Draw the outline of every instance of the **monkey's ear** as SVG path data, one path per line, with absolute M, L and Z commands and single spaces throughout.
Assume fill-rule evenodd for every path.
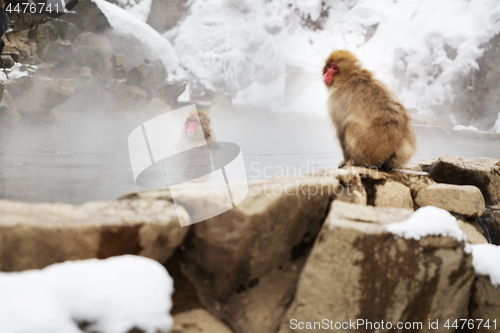
M 209 142 L 208 144 L 209 148 L 214 149 L 219 149 L 220 147 L 220 145 L 216 142 Z

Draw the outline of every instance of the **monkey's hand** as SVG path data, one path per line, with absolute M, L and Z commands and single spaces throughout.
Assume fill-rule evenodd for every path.
M 341 161 L 338 167 L 340 170 L 340 168 L 344 168 L 347 164 L 344 160 L 342 161 Z

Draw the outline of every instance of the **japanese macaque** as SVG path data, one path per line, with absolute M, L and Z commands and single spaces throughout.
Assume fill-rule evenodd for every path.
M 218 148 L 219 146 L 216 141 L 214 133 L 212 129 L 210 119 L 207 113 L 202 110 L 193 110 L 188 113 L 184 122 L 183 137 L 183 142 L 184 140 L 187 147 L 196 147 L 203 143 L 203 139 L 205 139 L 207 145 L 211 148 Z
M 323 68 L 323 80 L 328 90 L 328 103 L 329 114 L 336 128 L 337 136 L 343 152 L 344 160 L 339 166 L 375 166 L 384 169 L 401 168 L 408 162 L 415 150 L 415 139 L 413 130 L 410 123 L 410 118 L 405 109 L 394 94 L 381 82 L 374 78 L 371 72 L 363 68 L 356 56 L 348 51 L 334 51 L 328 58 Z

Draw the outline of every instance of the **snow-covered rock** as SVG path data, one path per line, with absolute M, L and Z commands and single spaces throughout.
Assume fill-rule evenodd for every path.
M 169 314 L 172 305 L 171 298 L 173 283 L 165 268 L 154 260 L 127 255 L 103 260 L 92 259 L 83 261 L 70 261 L 52 265 L 41 270 L 33 270 L 16 273 L 0 273 L 0 332 L 5 333 L 35 332 L 40 333 L 81 333 L 83 329 L 87 332 L 118 333 L 130 332 L 134 328 L 150 333 L 168 332 L 174 323 Z
M 176 54 L 170 43 L 154 29 L 144 22 L 130 13 L 116 5 L 103 0 L 93 0 L 104 14 L 108 20 L 110 25 L 117 31 L 121 33 L 133 36 L 145 44 L 149 49 L 153 58 L 161 59 L 163 63 L 170 73 L 171 72 L 176 71 L 179 65 L 179 59 Z

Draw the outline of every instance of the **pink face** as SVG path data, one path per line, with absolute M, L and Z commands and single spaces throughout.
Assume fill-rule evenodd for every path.
M 188 136 L 192 137 L 192 136 L 196 135 L 197 130 L 197 126 L 199 122 L 197 119 L 188 119 L 187 123 L 187 127 L 186 131 L 188 135 Z
M 323 80 L 324 82 L 327 86 L 331 86 L 333 84 L 334 80 L 334 75 L 339 72 L 339 70 L 338 66 L 334 63 L 328 63 L 326 67 L 326 70 L 323 76 Z

